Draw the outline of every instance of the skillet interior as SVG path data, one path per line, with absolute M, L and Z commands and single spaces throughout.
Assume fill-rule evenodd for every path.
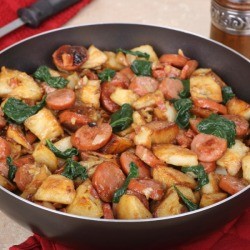
M 81 218 L 51 211 L 32 204 L 12 194 L 0 187 L 0 209 L 17 222 L 36 233 L 72 246 L 90 245 L 128 247 L 143 245 L 149 246 L 162 242 L 170 244 L 181 243 L 186 240 L 192 239 L 219 227 L 238 215 L 250 205 L 250 188 L 235 197 L 210 208 L 187 214 L 165 219 L 137 221 L 101 221 L 97 219 Z M 159 55 L 164 52 L 175 53 L 180 48 L 184 51 L 185 55 L 197 60 L 202 67 L 211 67 L 226 83 L 232 87 L 238 97 L 250 102 L 249 90 L 250 68 L 249 61 L 230 50 L 211 41 L 188 33 L 169 29 L 151 26 L 130 24 L 103 24 L 69 28 L 47 33 L 22 42 L 0 53 L 0 65 L 32 73 L 38 66 L 43 65 L 53 66 L 51 62 L 51 56 L 54 50 L 63 44 L 82 45 L 87 47 L 92 44 L 103 50 L 114 50 L 118 48 L 129 49 L 144 44 L 151 44 Z

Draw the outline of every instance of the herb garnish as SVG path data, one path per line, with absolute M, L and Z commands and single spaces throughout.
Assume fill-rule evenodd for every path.
M 183 98 L 189 98 L 190 96 L 190 80 L 188 79 L 186 80 L 181 80 L 182 83 L 184 88 L 179 94 L 180 97 Z
M 131 162 L 129 165 L 130 169 L 129 173 L 122 187 L 115 191 L 112 201 L 114 203 L 118 203 L 122 195 L 125 194 L 126 191 L 130 181 L 133 178 L 137 178 L 139 173 L 138 170 L 138 168 L 134 162 Z
M 33 75 L 35 79 L 46 82 L 48 85 L 54 88 L 64 88 L 68 84 L 68 80 L 64 78 L 59 76 L 55 77 L 51 76 L 50 72 L 48 67 L 43 65 L 38 68 Z
M 12 158 L 8 156 L 6 160 L 6 162 L 9 168 L 8 175 L 8 179 L 12 181 L 14 179 L 17 169 L 17 168 L 13 163 L 13 162 Z
M 209 117 L 204 119 L 198 124 L 197 128 L 199 132 L 216 136 L 227 140 L 227 143 L 229 148 L 233 145 L 235 144 L 236 130 L 236 126 L 234 122 L 229 120 L 224 117 L 217 114 L 211 114 Z
M 56 148 L 52 142 L 48 139 L 46 140 L 46 144 L 53 153 L 58 157 L 64 159 L 66 159 L 79 154 L 78 153 L 78 152 L 76 148 L 71 148 L 67 149 L 64 151 L 63 152 Z
M 113 129 L 114 132 L 118 132 L 124 130 L 130 126 L 132 124 L 133 120 L 132 116 L 133 114 L 133 110 L 130 104 L 125 103 L 125 104 L 122 105 L 120 109 L 111 115 L 111 119 L 110 124 Z
M 180 99 L 174 100 L 174 107 L 177 111 L 177 114 L 176 121 L 175 121 L 180 128 L 185 128 L 189 126 L 189 120 L 191 116 L 190 111 L 190 110 L 192 106 L 192 102 L 190 99 L 186 98 L 184 99 Z
M 178 188 L 174 185 L 173 186 L 179 196 L 187 207 L 189 211 L 193 211 L 198 209 L 199 207 L 198 205 L 194 203 L 184 196 Z
M 201 165 L 196 165 L 198 166 L 182 167 L 181 171 L 185 173 L 189 172 L 193 172 L 197 177 L 198 181 L 198 188 L 197 186 L 196 191 L 200 190 L 201 187 L 209 183 L 209 181 L 207 173 L 205 171 L 203 166 Z
M 125 54 L 129 54 L 139 57 L 146 58 L 144 59 L 149 60 L 150 56 L 149 54 L 144 52 L 138 51 L 127 50 L 119 48 L 118 50 L 117 48 L 117 52 L 121 52 Z
M 230 86 L 226 86 L 222 88 L 222 92 L 223 102 L 221 102 L 225 105 L 228 101 L 234 97 L 235 97 L 235 94 L 233 92 L 231 87 Z
M 134 60 L 131 65 L 130 67 L 133 72 L 138 76 L 151 76 L 151 68 L 152 62 L 143 60 Z
M 46 96 L 44 96 L 42 100 L 37 105 L 31 106 L 28 105 L 22 101 L 18 99 L 12 97 L 8 99 L 4 105 L 3 110 L 4 113 L 10 120 L 15 122 L 19 124 L 23 123 L 26 119 L 35 114 L 41 109 L 45 106 L 45 102 Z
M 62 171 L 62 175 L 70 179 L 75 180 L 76 178 L 80 178 L 82 180 L 86 180 L 88 177 L 87 171 L 85 167 L 80 164 L 80 163 L 73 160 L 69 158 L 69 159 L 66 160 L 66 164 L 63 173 Z
M 111 80 L 115 75 L 116 71 L 112 69 L 108 69 L 108 68 L 102 71 L 103 72 L 98 73 L 98 76 L 101 81 L 102 82 L 107 81 L 111 81 Z

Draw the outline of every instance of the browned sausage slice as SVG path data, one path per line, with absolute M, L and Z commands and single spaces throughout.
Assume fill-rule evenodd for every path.
M 224 115 L 224 117 L 234 122 L 236 126 L 236 135 L 240 137 L 242 137 L 246 135 L 248 133 L 249 125 L 248 121 L 243 117 L 238 115 Z
M 166 63 L 172 65 L 176 67 L 180 67 L 180 68 L 184 67 L 188 60 L 187 58 L 181 55 L 175 54 L 163 54 L 159 59 L 160 62 L 162 63 Z
M 68 109 L 74 105 L 76 97 L 75 93 L 73 90 L 65 88 L 61 89 L 59 89 L 52 92 L 47 95 L 46 101 L 47 105 L 50 109 L 57 110 L 63 110 Z
M 152 179 L 131 179 L 131 180 L 129 184 L 128 189 L 133 190 L 144 195 L 149 199 L 150 198 L 154 200 L 161 200 L 164 194 L 164 190 L 161 184 L 156 181 Z
M 150 170 L 148 166 L 142 161 L 133 153 L 128 151 L 124 152 L 123 152 L 120 157 L 120 161 L 123 171 L 127 174 L 128 174 L 130 170 L 130 166 L 129 166 L 131 162 L 133 162 L 137 165 L 139 173 L 139 177 L 142 178 L 150 178 L 151 176 Z
M 244 182 L 244 181 L 233 176 L 227 175 L 226 175 L 222 177 L 219 182 L 219 187 L 224 191 L 232 195 L 240 191 L 246 187 L 247 186 Z
M 95 150 L 99 149 L 105 145 L 109 140 L 112 134 L 112 127 L 107 123 L 103 123 L 101 124 L 93 127 L 88 125 L 84 125 L 75 132 L 71 137 L 71 142 L 73 146 L 80 150 Z
M 102 204 L 103 214 L 103 218 L 106 219 L 114 219 L 114 216 L 110 203 L 104 203 Z
M 99 196 L 104 202 L 111 202 L 115 191 L 120 188 L 123 184 L 125 180 L 125 176 L 120 168 L 115 163 L 106 161 L 98 165 L 93 175 L 92 182 L 93 185 L 95 189 L 96 189 Z
M 191 144 L 191 150 L 197 154 L 198 158 L 200 161 L 209 162 L 213 162 L 217 160 L 222 157 L 222 156 L 225 152 L 227 148 L 227 141 L 224 139 L 211 135 L 201 133 L 195 136 Z
M 164 78 L 159 85 L 159 88 L 167 99 L 174 99 L 179 98 L 179 94 L 183 89 L 183 85 L 181 81 L 182 80 L 170 78 Z
M 11 153 L 11 149 L 10 145 L 6 140 L 1 137 L 0 138 L 0 160 L 5 160 Z

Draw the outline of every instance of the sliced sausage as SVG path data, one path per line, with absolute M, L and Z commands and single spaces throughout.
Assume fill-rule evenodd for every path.
M 217 166 L 216 167 L 216 163 L 215 161 L 213 162 L 204 162 L 200 161 L 200 163 L 204 168 L 205 172 L 208 173 L 215 171 L 215 170 Z
M 0 175 L 1 175 L 7 178 L 8 176 L 9 168 L 6 162 L 6 160 L 0 160 Z
M 66 110 L 59 114 L 59 120 L 62 125 L 68 129 L 72 131 L 76 131 L 78 129 L 83 125 L 85 125 L 92 121 L 91 120 L 87 115 L 77 113 L 73 111 L 67 110 Z
M 209 99 L 204 99 L 200 98 L 202 99 L 193 99 L 193 104 L 198 107 L 211 110 L 217 113 L 223 114 L 227 114 L 227 110 L 226 106 L 225 106 L 214 101 Z
M 39 173 L 39 168 L 32 164 L 26 164 L 19 167 L 18 167 L 16 172 L 15 177 L 13 180 L 16 184 L 19 189 L 19 190 L 24 191 L 27 185 L 30 184 L 33 178 L 38 171 Z
M 200 161 L 209 162 L 213 162 L 221 158 L 227 149 L 227 142 L 225 139 L 217 137 L 213 135 L 205 134 L 201 133 L 197 135 L 196 135 L 193 140 L 191 144 L 191 150 L 197 154 L 198 158 Z
M 99 149 L 105 145 L 109 140 L 112 134 L 112 127 L 107 123 L 103 123 L 101 124 L 93 127 L 88 125 L 84 125 L 75 132 L 71 137 L 71 142 L 73 146 L 80 150 L 95 150 Z
M 145 196 L 145 195 L 142 194 L 134 190 L 127 189 L 126 194 L 131 195 L 133 195 L 137 197 L 149 211 L 150 208 L 149 207 L 149 202 Z
M 75 92 L 71 89 L 64 88 L 62 89 L 58 89 L 48 94 L 46 98 L 46 103 L 49 108 L 55 110 L 63 110 L 71 108 L 74 105 L 76 98 Z
M 13 163 L 15 166 L 19 168 L 26 164 L 32 165 L 34 163 L 34 159 L 32 155 L 27 155 L 23 156 L 19 158 L 14 160 Z
M 248 121 L 243 117 L 238 115 L 224 115 L 225 118 L 229 119 L 229 120 L 234 122 L 236 126 L 236 135 L 240 137 L 242 137 L 246 135 L 248 133 L 249 125 Z
M 183 79 L 185 79 L 190 78 L 190 77 L 194 71 L 195 71 L 198 66 L 198 62 L 195 60 L 188 60 L 184 66 L 181 72 L 180 78 Z
M 114 219 L 114 214 L 111 207 L 110 203 L 104 203 L 102 204 L 103 214 L 103 218 L 106 219 Z
M 183 86 L 182 82 L 178 79 L 169 78 L 165 78 L 159 85 L 159 89 L 161 90 L 164 95 L 166 99 L 174 99 L 179 98 L 179 93 L 183 90 Z
M 177 67 L 181 68 L 184 67 L 188 60 L 187 58 L 181 55 L 175 54 L 163 54 L 159 59 L 160 62 L 162 63 L 166 63 L 174 66 Z
M 122 82 L 103 82 L 101 86 L 101 102 L 104 108 L 108 111 L 112 113 L 117 111 L 120 107 L 119 105 L 115 103 L 110 99 L 110 95 L 114 92 L 116 88 L 126 88 L 125 84 Z
M 244 182 L 244 181 L 235 177 L 228 175 L 222 176 L 219 182 L 219 187 L 224 191 L 232 195 L 240 191 L 246 187 L 247 186 Z
M 115 191 L 120 188 L 123 184 L 126 178 L 121 169 L 115 163 L 109 162 L 104 162 L 100 164 L 99 164 L 96 169 L 93 175 L 92 179 L 92 183 L 95 189 L 96 189 L 99 196 L 104 202 L 111 202 Z
M 114 77 L 112 78 L 111 83 L 117 83 L 115 82 L 122 83 L 125 88 L 128 88 L 130 80 L 127 75 L 121 72 L 116 72 Z
M 207 118 L 208 117 L 213 113 L 212 111 L 208 109 L 202 108 L 196 106 L 192 106 L 191 110 L 189 111 L 196 116 L 203 118 Z
M 164 194 L 164 190 L 161 184 L 156 181 L 152 179 L 131 179 L 131 180 L 128 186 L 128 189 L 133 190 L 146 196 L 147 199 L 152 198 L 150 199 L 156 200 L 160 200 L 163 198 Z
M 130 84 L 129 87 L 132 91 L 140 96 L 143 96 L 149 93 L 154 92 L 155 92 L 158 87 L 158 82 L 154 78 L 145 76 L 137 76 L 132 79 Z
M 11 153 L 11 149 L 10 144 L 6 141 L 8 140 L 6 140 L 1 137 L 0 138 L 0 160 L 5 160 Z
M 133 153 L 129 151 L 125 151 L 127 152 L 123 152 L 120 157 L 120 161 L 123 171 L 127 174 L 128 174 L 130 170 L 130 166 L 129 166 L 131 162 L 134 162 L 138 168 L 139 176 L 141 178 L 150 178 L 151 176 L 150 170 L 148 166 L 142 161 L 141 161 L 139 157 L 138 157 Z
M 119 71 L 119 72 L 124 75 L 130 80 L 134 77 L 135 77 L 135 75 L 133 71 L 132 71 L 130 67 L 126 67 L 122 69 Z
M 145 147 L 141 145 L 137 145 L 136 148 L 135 154 L 144 162 L 151 167 L 155 167 L 159 165 L 165 165 L 165 163 L 159 159 L 154 155 L 152 151 L 151 151 Z

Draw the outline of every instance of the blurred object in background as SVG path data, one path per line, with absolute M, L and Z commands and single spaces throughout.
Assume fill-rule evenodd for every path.
M 242 54 L 250 59 L 250 0 L 212 0 L 211 5 L 211 21 L 210 38 L 214 39 L 236 50 Z

